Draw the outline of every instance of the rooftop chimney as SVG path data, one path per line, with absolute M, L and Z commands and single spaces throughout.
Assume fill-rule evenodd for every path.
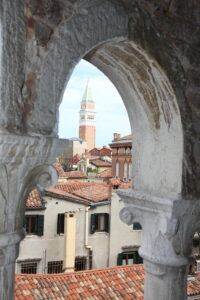
M 64 215 L 64 260 L 63 271 L 66 272 L 72 272 L 74 271 L 75 259 L 75 245 L 76 225 L 76 221 L 75 212 L 66 212 Z

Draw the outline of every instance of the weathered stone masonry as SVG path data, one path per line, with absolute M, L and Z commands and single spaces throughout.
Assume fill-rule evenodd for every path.
M 2 0 L 0 4 L 0 163 L 0 208 L 0 300 L 12 299 L 12 279 L 14 275 L 14 262 L 18 253 L 18 245 L 23 235 L 22 223 L 24 212 L 23 203 L 28 190 L 38 184 L 42 187 L 54 183 L 50 178 L 55 175 L 49 166 L 62 149 L 62 142 L 57 138 L 58 109 L 64 89 L 76 64 L 82 57 L 94 64 L 110 78 L 120 93 L 128 112 L 135 143 L 133 149 L 134 162 L 133 177 L 135 190 L 121 196 L 126 204 L 121 218 L 128 223 L 141 219 L 141 215 L 145 215 L 148 223 L 143 224 L 145 233 L 141 254 L 144 258 L 147 275 L 145 285 L 145 299 L 186 299 L 186 269 L 191 257 L 190 240 L 198 225 L 199 200 L 200 196 L 200 114 L 199 99 L 200 93 L 199 80 L 200 46 L 199 42 L 200 30 L 199 24 L 200 8 L 198 0 L 168 0 L 162 1 L 154 0 L 76 0 Z M 156 250 L 158 254 L 156 260 L 154 254 Z

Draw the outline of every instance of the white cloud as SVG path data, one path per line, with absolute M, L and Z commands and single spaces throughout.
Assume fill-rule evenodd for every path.
M 78 136 L 78 122 L 79 118 L 78 114 L 80 109 L 80 103 L 82 99 L 88 77 L 90 77 L 90 83 L 92 90 L 94 100 L 96 104 L 97 116 L 97 146 L 101 146 L 110 143 L 113 137 L 113 132 L 118 132 L 124 135 L 128 134 L 131 132 L 128 118 L 126 110 L 120 96 L 111 81 L 96 68 L 87 62 L 82 60 L 75 69 L 69 81 L 65 92 L 63 96 L 63 100 L 60 106 L 59 136 L 63 138 L 68 138 L 74 136 Z

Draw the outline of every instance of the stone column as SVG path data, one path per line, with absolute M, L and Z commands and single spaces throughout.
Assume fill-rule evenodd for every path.
M 25 208 L 25 201 L 30 191 L 35 188 L 42 189 L 55 185 L 57 180 L 57 172 L 51 165 L 56 157 L 60 154 L 62 148 L 66 147 L 66 142 L 55 138 L 45 137 L 34 137 L 10 135 L 2 134 L 0 137 L 0 300 L 13 300 L 13 289 L 15 265 L 15 261 L 18 255 L 19 244 L 25 233 L 23 227 Z
M 145 290 L 144 292 L 145 300 L 187 300 L 187 275 L 188 265 L 193 261 L 192 252 L 192 241 L 194 233 L 199 228 L 200 224 L 199 216 L 200 210 L 200 201 L 180 199 L 177 195 L 169 195 L 160 197 L 150 195 L 140 191 L 130 190 L 118 192 L 126 206 L 121 210 L 120 215 L 121 220 L 130 225 L 137 221 L 143 226 L 143 239 L 139 254 L 144 258 L 145 280 Z

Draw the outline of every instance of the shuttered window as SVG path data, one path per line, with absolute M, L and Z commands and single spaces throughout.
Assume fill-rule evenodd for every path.
M 36 234 L 34 235 L 42 236 L 44 231 L 44 215 L 26 215 L 26 220 L 25 224 L 26 228 L 26 233 L 29 234 Z
M 117 261 L 117 265 L 122 265 L 137 264 L 141 264 L 143 263 L 143 259 L 142 258 L 139 254 L 138 251 L 128 251 L 126 252 L 122 252 L 118 254 Z
M 64 214 L 58 214 L 57 223 L 57 234 L 64 234 Z
M 109 232 L 109 214 L 105 213 L 101 213 L 99 214 L 92 214 L 91 217 L 91 229 L 90 231 L 92 235 L 95 232 Z

